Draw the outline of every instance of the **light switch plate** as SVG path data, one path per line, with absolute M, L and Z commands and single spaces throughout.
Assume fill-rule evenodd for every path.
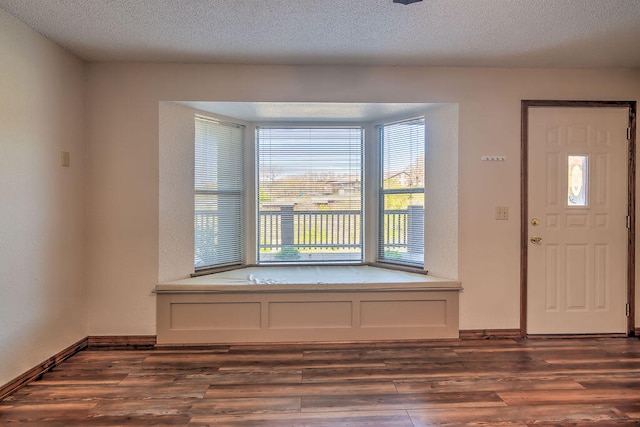
M 496 207 L 495 210 L 495 219 L 498 220 L 508 220 L 509 214 L 509 208 L 507 207 Z

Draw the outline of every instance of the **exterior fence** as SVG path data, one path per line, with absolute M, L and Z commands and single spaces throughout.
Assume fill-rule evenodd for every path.
M 284 206 L 278 211 L 260 211 L 260 221 L 259 226 L 261 238 L 259 249 L 278 250 L 284 247 L 293 247 L 301 250 L 317 248 L 334 248 L 339 249 L 356 248 L 361 245 L 361 221 L 360 210 L 318 210 L 296 211 L 290 206 Z
M 306 250 L 331 249 L 337 250 L 358 248 L 362 245 L 360 210 L 313 210 L 297 211 L 291 206 L 282 206 L 279 210 L 261 211 L 258 225 L 260 232 L 259 251 L 279 252 L 286 247 L 295 248 L 302 251 Z M 424 243 L 421 239 L 424 220 L 424 208 L 420 206 L 410 206 L 405 210 L 385 210 L 383 225 L 384 250 L 422 252 Z M 195 213 L 196 236 L 205 234 L 213 242 L 218 241 L 215 237 L 220 226 L 219 212 L 200 210 Z M 409 230 L 421 231 L 418 233 L 410 233 Z M 412 234 L 417 235 L 418 239 L 412 238 Z

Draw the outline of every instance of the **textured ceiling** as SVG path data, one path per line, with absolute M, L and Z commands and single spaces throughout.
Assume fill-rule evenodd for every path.
M 353 64 L 516 67 L 640 67 L 640 0 L 428 0 L 408 5 L 396 4 L 389 0 L 0 0 L 1 7 L 42 34 L 89 61 L 184 62 L 274 64 Z

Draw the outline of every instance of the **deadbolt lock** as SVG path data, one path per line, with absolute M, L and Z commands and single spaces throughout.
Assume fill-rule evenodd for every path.
M 531 220 L 531 224 L 534 226 L 536 226 L 540 224 L 540 222 L 538 218 L 534 218 Z
M 542 238 L 538 236 L 533 236 L 530 238 L 530 242 L 534 244 L 540 244 L 542 240 Z

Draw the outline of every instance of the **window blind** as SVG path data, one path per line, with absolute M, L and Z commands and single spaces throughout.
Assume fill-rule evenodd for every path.
M 378 257 L 379 261 L 416 266 L 424 266 L 424 188 L 425 130 L 424 117 L 378 126 L 381 151 L 381 176 L 379 196 L 380 205 L 378 243 Z
M 362 260 L 362 209 L 363 129 L 359 127 L 320 127 L 306 128 L 259 127 L 257 131 L 258 177 L 258 263 L 276 263 L 357 262 Z
M 194 265 L 196 270 L 209 267 L 238 263 L 243 260 L 243 195 L 244 191 L 243 174 L 243 126 L 220 122 L 203 117 L 197 116 L 195 120 L 195 166 L 194 193 L 195 197 L 194 218 Z

